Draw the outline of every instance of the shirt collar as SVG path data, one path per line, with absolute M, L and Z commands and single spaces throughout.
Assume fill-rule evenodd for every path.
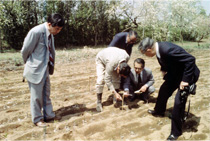
M 126 36 L 125 42 L 127 45 L 127 42 L 128 32 Z
M 47 22 L 45 22 L 44 26 L 45 24 L 47 38 L 49 37 L 50 33 L 47 27 Z
M 155 44 L 156 48 L 156 56 L 159 58 L 161 58 L 159 50 L 159 46 L 157 42 L 155 43 L 156 45 Z

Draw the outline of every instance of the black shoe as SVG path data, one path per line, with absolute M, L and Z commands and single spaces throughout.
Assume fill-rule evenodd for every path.
M 141 93 L 143 94 L 138 95 L 138 99 L 145 101 L 143 102 L 145 103 L 143 104 L 148 103 L 148 95 L 145 93 Z
M 177 140 L 179 136 L 176 136 L 172 134 L 170 134 L 167 139 L 169 141 Z
M 148 98 L 146 96 L 144 97 L 143 97 L 140 99 L 144 101 L 144 103 L 148 103 Z
M 165 114 L 163 113 L 159 113 L 154 110 L 150 110 L 149 108 L 148 113 L 153 115 L 154 116 L 159 116 L 164 117 Z

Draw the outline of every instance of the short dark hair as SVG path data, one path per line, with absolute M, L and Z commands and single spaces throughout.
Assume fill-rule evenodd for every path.
M 52 27 L 59 26 L 59 27 L 63 27 L 64 25 L 64 21 L 63 17 L 59 14 L 58 13 L 54 13 L 54 14 L 49 15 L 47 19 L 47 22 L 50 23 L 51 23 Z
M 142 64 L 143 68 L 145 67 L 145 63 L 144 59 L 140 58 L 138 58 L 134 60 L 134 65 L 135 63 Z
M 134 35 L 137 39 L 138 35 L 136 31 L 131 30 L 128 32 L 130 37 L 131 36 Z
M 154 40 L 149 38 L 148 36 L 147 38 L 146 38 L 141 41 L 139 47 L 137 48 L 143 52 L 143 53 L 147 51 L 147 49 L 151 49 L 155 42 Z
M 130 68 L 131 69 L 129 65 L 125 62 L 123 62 L 119 64 L 120 69 L 119 70 L 119 74 L 126 76 L 128 76 L 130 72 Z

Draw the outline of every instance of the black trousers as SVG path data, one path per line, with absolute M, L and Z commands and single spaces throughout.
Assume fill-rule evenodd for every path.
M 182 127 L 183 119 L 185 115 L 185 108 L 187 99 L 185 99 L 182 103 L 180 100 L 180 90 L 178 90 L 175 98 L 174 107 L 172 113 L 171 129 L 171 134 L 172 134 L 176 136 L 180 136 L 182 133 Z
M 168 99 L 173 93 L 177 88 L 178 90 L 176 94 L 174 106 L 172 113 L 172 116 L 171 133 L 176 136 L 180 136 L 182 133 L 182 120 L 184 116 L 185 111 L 185 107 L 186 101 L 185 101 L 181 103 L 180 98 L 180 93 L 179 86 L 181 81 L 168 81 L 166 80 L 161 86 L 159 92 L 156 104 L 154 110 L 159 113 L 164 113 L 166 110 L 167 103 Z

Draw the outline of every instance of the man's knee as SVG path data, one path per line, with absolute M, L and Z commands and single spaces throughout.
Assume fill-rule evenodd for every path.
M 155 90 L 155 87 L 154 86 L 150 86 L 148 89 L 148 94 L 152 94 Z

